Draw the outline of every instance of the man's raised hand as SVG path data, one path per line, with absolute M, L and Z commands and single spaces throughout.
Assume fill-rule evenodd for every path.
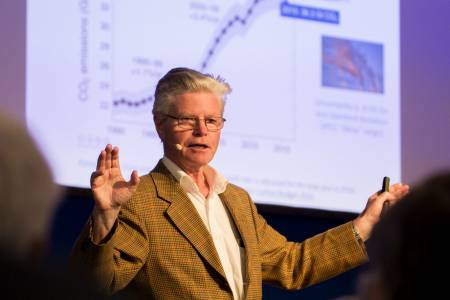
M 119 213 L 120 207 L 130 199 L 136 190 L 140 180 L 137 171 L 133 171 L 129 181 L 126 181 L 122 175 L 119 160 L 119 151 L 118 147 L 113 147 L 109 143 L 98 157 L 96 170 L 92 173 L 90 182 L 95 204 L 92 216 L 94 221 L 93 232 L 94 241 L 98 242 L 102 240 L 112 228 Z

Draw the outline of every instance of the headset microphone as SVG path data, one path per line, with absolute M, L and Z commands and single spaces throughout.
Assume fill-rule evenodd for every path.
M 182 145 L 177 143 L 176 145 L 175 143 L 175 147 L 177 148 L 177 150 L 181 151 L 184 147 Z

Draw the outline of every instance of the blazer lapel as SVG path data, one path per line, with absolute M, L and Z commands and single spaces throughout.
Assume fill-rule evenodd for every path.
M 246 262 L 246 272 L 244 280 L 245 285 L 247 288 L 250 276 L 249 272 L 251 269 L 251 259 L 249 251 L 252 249 L 249 244 L 250 238 L 253 234 L 251 230 L 251 225 L 246 223 L 246 220 L 240 217 L 241 216 L 239 204 L 239 196 L 229 191 L 229 189 L 226 189 L 225 192 L 220 194 L 219 196 L 229 211 L 231 216 L 243 242 L 245 248 Z M 244 292 L 247 294 L 247 291 Z
M 182 189 L 180 185 L 160 161 L 155 168 L 150 174 L 154 180 L 159 197 L 171 203 L 166 212 L 175 225 L 190 242 L 193 246 L 208 263 L 226 280 L 225 274 L 211 236 L 204 223 L 200 217 L 191 201 Z

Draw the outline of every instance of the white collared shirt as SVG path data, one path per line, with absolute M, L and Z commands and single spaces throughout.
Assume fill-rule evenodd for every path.
M 210 233 L 218 254 L 228 282 L 233 293 L 233 298 L 238 300 L 244 298 L 242 268 L 244 256 L 244 249 L 239 246 L 236 236 L 238 234 L 234 223 L 231 219 L 227 210 L 218 195 L 224 192 L 228 182 L 222 175 L 209 166 L 205 171 L 205 176 L 210 188 L 207 199 L 203 196 L 193 179 L 167 157 L 163 157 L 162 161 L 167 168 L 178 181 L 197 211 Z

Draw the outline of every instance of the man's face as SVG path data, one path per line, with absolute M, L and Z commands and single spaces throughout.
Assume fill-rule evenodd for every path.
M 208 164 L 213 158 L 218 146 L 221 130 L 215 131 L 209 131 L 205 124 L 204 118 L 218 117 L 222 117 L 222 110 L 221 101 L 217 95 L 209 92 L 189 92 L 177 96 L 171 109 L 167 115 L 179 118 L 181 117 L 196 118 L 195 125 L 192 129 L 185 129 L 178 125 L 177 120 L 170 118 L 164 119 L 160 122 L 156 122 L 156 127 L 159 135 L 163 142 L 165 155 L 180 167 L 186 171 L 194 171 Z M 182 146 L 181 150 L 177 149 L 177 144 Z

